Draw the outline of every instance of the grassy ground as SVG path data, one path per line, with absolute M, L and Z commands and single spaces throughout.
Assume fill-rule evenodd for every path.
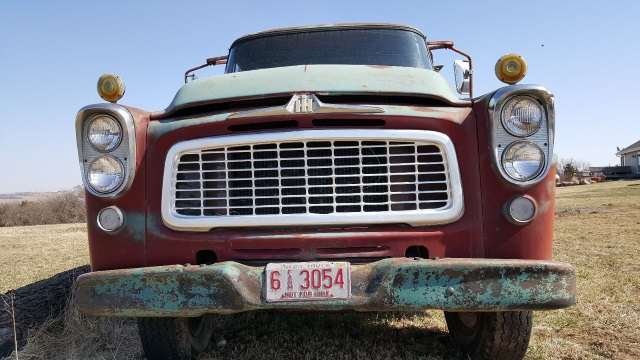
M 536 313 L 532 339 L 526 359 L 639 359 L 640 352 L 640 181 L 628 182 L 614 182 L 557 189 L 557 203 L 555 259 L 574 264 L 578 274 L 578 303 L 568 309 Z M 199 359 L 278 359 L 282 358 L 333 359 L 452 359 L 463 358 L 456 352 L 447 336 L 443 316 L 439 311 L 417 313 L 353 314 L 292 314 L 260 312 L 218 317 L 217 329 L 224 335 L 227 345 L 218 348 L 214 345 Z M 71 310 L 62 321 L 53 321 L 41 329 L 31 332 L 29 344 L 19 355 L 20 359 L 140 359 L 143 355 L 133 320 L 86 319 Z M 17 228 L 10 230 L 0 229 L 0 292 L 87 262 L 82 225 L 62 225 L 57 227 Z M 16 266 L 16 259 L 25 259 L 27 253 L 31 263 L 21 269 L 10 269 Z M 50 238 L 53 233 L 59 240 L 36 243 Z M 63 257 L 67 251 L 77 251 L 72 257 Z
M 0 227 L 0 294 L 13 289 L 47 278 L 56 274 L 88 263 L 88 253 L 86 224 L 65 224 L 63 225 L 49 225 L 14 227 Z

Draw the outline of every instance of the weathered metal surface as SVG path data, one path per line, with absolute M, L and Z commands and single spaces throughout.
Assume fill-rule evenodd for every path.
M 387 123 L 381 128 L 430 130 L 448 134 L 455 144 L 465 193 L 463 218 L 454 223 L 435 227 L 410 227 L 402 224 L 332 227 L 279 228 L 273 227 L 239 229 L 235 228 L 220 229 L 205 233 L 181 232 L 168 229 L 160 216 L 162 184 L 162 177 L 147 176 L 146 199 L 147 221 L 146 262 L 127 267 L 153 266 L 171 264 L 197 263 L 196 254 L 203 250 L 214 252 L 218 261 L 236 261 L 262 265 L 264 261 L 305 261 L 352 258 L 364 259 L 369 258 L 403 257 L 410 246 L 422 246 L 427 248 L 430 256 L 447 257 L 484 257 L 483 220 L 481 195 L 478 168 L 478 157 L 475 119 L 470 107 L 436 107 L 420 106 L 410 107 L 381 105 L 386 113 L 376 115 Z M 146 172 L 150 174 L 162 174 L 168 149 L 175 144 L 186 140 L 232 134 L 228 127 L 232 125 L 255 123 L 253 119 L 243 119 L 222 121 L 225 113 L 200 116 L 192 119 L 171 119 L 150 122 L 147 134 L 147 158 L 163 161 L 148 161 Z M 296 117 L 300 130 L 315 128 L 313 121 L 319 118 L 335 118 L 335 115 L 300 115 Z M 343 114 L 340 119 L 348 122 L 374 116 L 359 114 Z M 348 251 L 325 255 L 319 249 L 348 248 Z M 378 252 L 360 252 L 362 248 L 370 248 L 381 247 Z M 495 209 L 486 209 L 488 213 L 502 210 L 502 204 Z M 270 121 L 282 120 L 286 117 L 274 117 Z M 102 266 L 100 270 L 115 269 Z M 291 130 L 291 137 L 297 133 Z
M 265 69 L 259 71 L 234 73 L 194 80 L 182 86 L 164 113 L 169 113 L 191 103 L 215 102 L 224 99 L 260 97 L 276 94 L 310 93 L 347 94 L 367 93 L 412 95 L 438 98 L 453 105 L 469 106 L 470 102 L 458 98 L 443 76 L 434 71 L 404 67 L 393 67 L 378 69 L 363 65 L 302 65 L 279 68 Z M 162 114 L 158 113 L 154 117 Z
M 119 268 L 128 268 L 146 266 L 146 228 L 145 224 L 146 212 L 145 199 L 146 193 L 145 189 L 146 175 L 146 141 L 147 127 L 149 123 L 149 113 L 132 107 L 126 107 L 133 117 L 135 132 L 136 152 L 135 156 L 131 155 L 130 161 L 135 163 L 135 175 L 129 189 L 116 197 L 98 197 L 85 190 L 85 199 L 87 214 L 87 228 L 89 243 L 89 252 L 92 270 L 99 270 Z M 125 222 L 122 228 L 114 232 L 104 232 L 98 225 L 96 220 L 99 212 L 106 207 L 116 205 L 124 212 Z
M 567 264 L 547 261 L 517 260 L 442 259 L 437 260 L 394 258 L 363 265 L 352 265 L 352 297 L 347 300 L 319 301 L 298 301 L 271 303 L 264 301 L 264 268 L 247 266 L 232 262 L 198 266 L 168 266 L 97 272 L 83 275 L 77 281 L 76 303 L 83 314 L 93 316 L 196 316 L 206 313 L 231 313 L 261 309 L 284 309 L 326 311 L 344 310 L 367 311 L 390 311 L 432 309 L 476 311 L 537 310 L 562 308 L 575 303 L 576 279 L 573 269 Z

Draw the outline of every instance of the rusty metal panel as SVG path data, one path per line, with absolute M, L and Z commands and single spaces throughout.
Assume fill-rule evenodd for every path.
M 281 309 L 327 311 L 345 310 L 366 311 L 411 311 L 429 309 L 456 311 L 546 310 L 567 307 L 575 302 L 576 278 L 572 267 L 567 264 L 547 261 L 521 260 L 443 259 L 437 260 L 394 258 L 363 265 L 352 265 L 352 297 L 347 300 L 317 301 L 298 301 L 270 303 L 263 298 L 264 267 L 252 267 L 233 262 L 226 262 L 213 265 L 178 265 L 97 272 L 83 275 L 78 279 L 76 301 L 81 313 L 92 316 L 131 316 L 135 317 L 158 316 L 191 317 L 207 313 L 231 313 L 262 309 Z

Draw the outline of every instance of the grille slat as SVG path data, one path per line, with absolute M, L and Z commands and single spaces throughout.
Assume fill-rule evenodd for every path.
M 408 185 L 419 184 L 417 185 L 426 184 L 446 184 L 448 181 L 432 181 L 426 182 L 422 181 L 408 182 L 403 182 L 399 181 L 397 182 L 375 183 L 366 183 L 365 186 L 369 186 L 370 184 L 383 185 Z M 235 187 L 234 190 L 244 190 L 255 189 L 252 185 L 251 187 Z M 178 192 L 182 192 L 193 191 L 188 189 L 179 189 L 179 188 L 174 191 Z M 190 184 L 194 182 L 183 181 L 179 181 L 178 184 Z M 280 178 L 267 178 L 262 180 L 275 180 Z M 347 176 L 343 176 L 343 178 L 352 179 L 352 177 Z M 338 186 L 346 185 L 344 184 L 339 184 Z M 440 174 L 445 175 L 444 172 Z M 212 180 L 207 182 L 213 182 Z M 275 188 L 278 185 L 274 185 Z M 269 188 L 266 185 L 265 188 Z M 405 192 L 404 190 L 400 192 Z M 284 185 L 286 189 L 286 185 Z
M 273 133 L 250 135 L 237 135 L 189 141 L 175 145 L 170 151 L 166 165 L 163 196 L 163 218 L 176 229 L 194 229 L 203 231 L 219 226 L 255 226 L 382 223 L 437 224 L 455 220 L 462 213 L 462 202 L 455 150 L 446 136 L 435 132 L 404 130 L 346 131 L 342 130 L 311 130 L 285 133 Z

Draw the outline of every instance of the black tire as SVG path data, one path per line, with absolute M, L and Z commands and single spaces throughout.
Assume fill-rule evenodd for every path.
M 510 312 L 445 312 L 445 317 L 450 336 L 458 347 L 473 358 L 484 359 L 495 359 L 514 360 L 524 358 L 529 342 L 532 329 L 532 320 L 533 316 L 531 311 L 512 311 Z
M 213 318 L 208 315 L 195 318 L 138 318 L 138 329 L 142 345 L 147 359 L 152 360 L 174 360 L 193 359 L 198 353 L 202 352 L 207 348 L 213 332 Z

